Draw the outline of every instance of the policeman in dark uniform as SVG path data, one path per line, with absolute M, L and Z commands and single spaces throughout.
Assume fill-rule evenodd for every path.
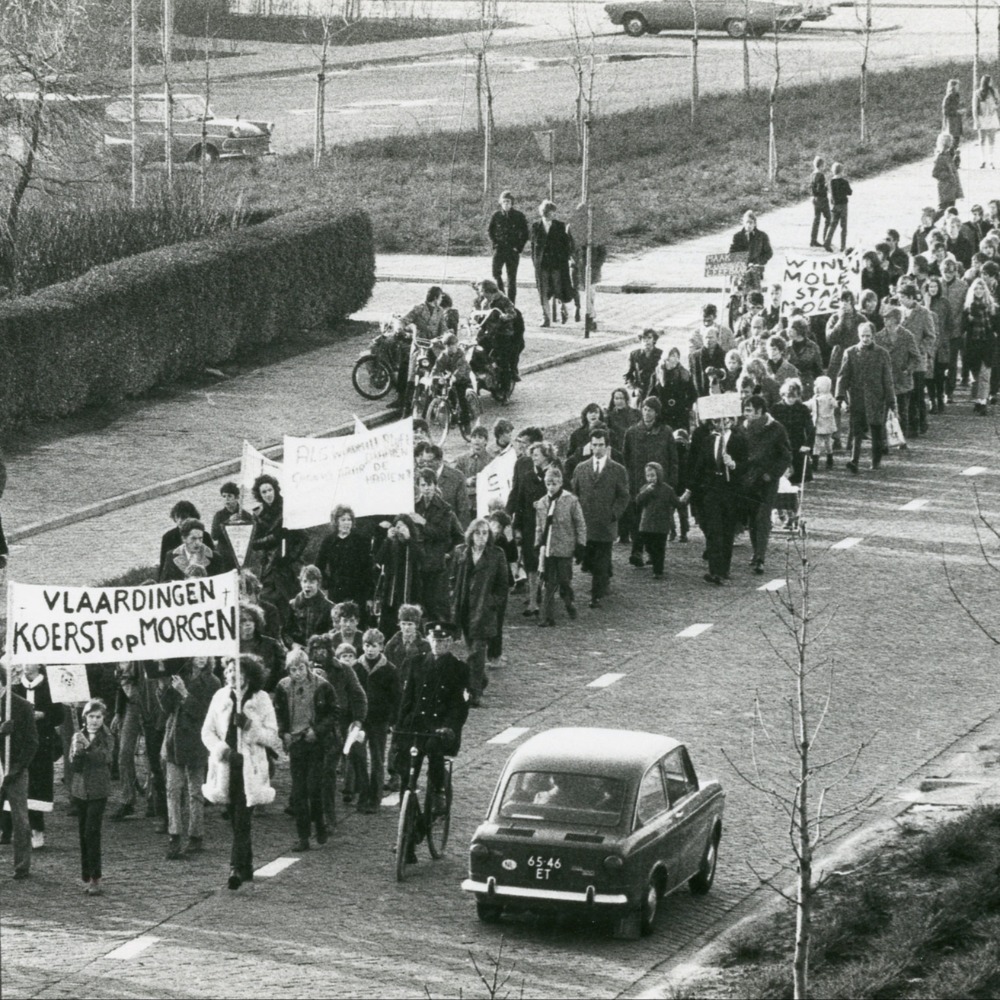
M 407 788 L 411 767 L 416 768 L 418 775 L 424 755 L 428 762 L 428 795 L 433 796 L 432 807 L 443 811 L 447 808 L 444 792 L 445 756 L 455 756 L 460 748 L 462 729 L 468 716 L 470 695 L 470 676 L 468 664 L 450 653 L 456 629 L 450 623 L 430 623 L 425 634 L 431 646 L 430 651 L 413 659 L 405 679 L 397 733 L 397 766 L 402 789 Z M 407 851 L 407 863 L 416 862 L 413 844 Z M 411 756 L 410 747 L 417 747 L 418 755 Z

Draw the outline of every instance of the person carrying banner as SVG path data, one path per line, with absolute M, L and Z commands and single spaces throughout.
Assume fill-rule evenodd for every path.
M 26 700 L 7 691 L 8 675 L 5 667 L 0 664 L 0 760 L 3 776 L 0 786 L 0 803 L 9 803 L 12 818 L 14 879 L 23 879 L 29 877 L 31 864 L 31 841 L 28 802 L 29 768 L 38 747 L 38 736 L 32 707 Z

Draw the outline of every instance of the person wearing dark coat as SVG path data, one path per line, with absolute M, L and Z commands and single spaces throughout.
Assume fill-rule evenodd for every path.
M 548 443 L 540 441 L 530 445 L 529 455 L 519 460 L 515 470 L 514 482 L 507 501 L 507 512 L 511 514 L 515 540 L 519 539 L 522 567 L 527 575 L 527 607 L 523 613 L 525 617 L 536 617 L 538 613 L 538 553 L 534 544 L 535 534 L 535 502 L 545 493 L 544 478 L 545 469 L 554 462 L 554 451 Z
M 858 329 L 860 342 L 845 352 L 836 386 L 836 397 L 842 403 L 850 400 L 850 420 L 853 443 L 852 457 L 847 466 L 852 473 L 858 473 L 862 440 L 867 432 L 872 442 L 872 467 L 877 469 L 886 450 L 885 426 L 887 411 L 896 409 L 896 401 L 891 358 L 886 350 L 875 343 L 872 324 L 862 323 Z
M 551 326 L 554 316 L 555 302 L 559 303 L 563 323 L 567 318 L 566 303 L 573 300 L 573 286 L 570 274 L 570 263 L 573 253 L 573 246 L 565 224 L 555 218 L 556 205 L 546 199 L 539 207 L 540 220 L 531 225 L 531 250 L 537 285 L 543 313 L 542 327 Z
M 748 256 L 748 265 L 754 265 L 761 271 L 774 254 L 767 234 L 758 228 L 756 214 L 749 210 L 743 214 L 743 227 L 734 234 L 729 249 L 729 254 L 746 252 Z
M 726 353 L 718 343 L 714 329 L 704 332 L 704 346 L 695 353 L 691 369 L 697 396 L 708 395 L 710 391 L 708 381 L 705 375 L 706 370 L 711 368 L 724 370 Z M 687 430 L 687 424 L 680 425 Z
M 508 587 L 508 567 L 501 549 L 493 544 L 489 522 L 484 518 L 478 518 L 471 522 L 465 534 L 465 543 L 457 547 L 452 556 L 452 621 L 461 631 L 467 645 L 470 682 L 471 706 L 478 707 L 488 682 L 486 671 L 486 657 L 489 641 L 499 635 Z
M 789 324 L 790 341 L 788 347 L 787 360 L 797 370 L 802 386 L 802 398 L 807 401 L 813 397 L 815 379 L 825 373 L 820 349 L 808 336 L 809 320 L 804 317 L 794 317 Z
M 223 557 L 212 548 L 206 540 L 208 536 L 203 523 L 197 519 L 189 518 L 181 522 L 177 529 L 182 542 L 169 555 L 161 576 L 161 582 L 184 580 L 190 576 L 200 575 L 213 576 L 225 572 L 226 568 Z M 202 574 L 193 567 L 198 567 L 205 572 Z
M 196 507 L 190 501 L 178 501 L 170 511 L 170 517 L 174 522 L 174 526 L 162 535 L 158 565 L 157 582 L 163 582 L 166 578 L 167 569 L 174 552 L 183 543 L 179 528 L 182 522 L 190 518 L 199 520 L 200 516 Z M 212 541 L 210 536 L 204 540 L 206 545 L 212 548 Z
M 389 731 L 398 718 L 402 692 L 402 672 L 384 655 L 385 637 L 379 629 L 368 629 L 363 636 L 363 655 L 355 665 L 356 676 L 366 695 L 368 706 L 365 728 L 370 761 L 368 790 L 362 792 L 358 807 L 361 812 L 378 813 L 385 774 L 386 751 Z
M 225 526 L 231 523 L 240 523 L 251 524 L 252 515 L 240 506 L 240 488 L 235 482 L 225 482 L 220 490 L 224 506 L 212 516 L 210 535 L 210 543 L 220 555 L 224 571 L 239 569 L 238 561 Z
M 691 409 L 698 397 L 691 375 L 680 363 L 680 351 L 675 347 L 670 350 L 656 370 L 650 389 L 650 394 L 660 401 L 661 409 L 661 420 L 675 429 L 688 428 L 690 421 Z
M 530 237 L 528 225 L 525 215 L 513 207 L 513 194 L 508 190 L 504 190 L 499 197 L 500 208 L 491 216 L 488 226 L 488 233 L 492 248 L 492 273 L 499 290 L 505 293 L 512 303 L 516 302 L 517 286 L 516 282 L 520 256 Z M 507 284 L 506 289 L 503 280 L 503 272 L 506 267 L 507 274 Z
M 166 767 L 167 820 L 169 838 L 166 857 L 169 861 L 182 857 L 181 839 L 183 820 L 183 801 L 187 798 L 188 812 L 186 853 L 191 856 L 203 850 L 204 824 L 204 803 L 202 787 L 206 779 L 208 753 L 201 739 L 201 731 L 213 697 L 221 686 L 204 659 L 184 661 L 177 673 L 159 679 L 156 695 L 166 719 L 163 753 Z
M 438 491 L 436 474 L 428 469 L 422 469 L 416 474 L 419 497 L 415 505 L 415 511 L 423 520 L 421 527 L 422 549 L 420 564 L 420 600 L 427 614 L 439 620 L 447 620 L 450 613 L 447 583 L 446 558 L 455 545 L 461 542 L 463 535 L 459 522 L 452 508 L 445 503 Z
M 333 618 L 334 605 L 320 590 L 322 579 L 320 571 L 315 565 L 303 566 L 300 576 L 301 592 L 289 603 L 289 612 L 284 637 L 285 644 L 290 648 L 295 645 L 304 647 L 312 635 L 323 634 L 332 631 L 334 627 Z
M 285 530 L 283 523 L 283 500 L 279 484 L 274 477 L 266 474 L 256 477 L 252 492 L 260 507 L 255 514 L 255 528 L 251 544 L 251 553 L 260 559 L 259 576 L 262 584 L 264 597 L 275 603 L 284 621 L 288 613 L 289 602 L 296 594 L 298 587 L 298 564 L 309 538 L 303 530 Z
M 6 691 L 8 680 L 6 668 L 0 665 L 0 761 L 3 765 L 3 778 L 0 787 L 0 808 L 6 801 L 10 808 L 12 820 L 14 879 L 23 879 L 29 877 L 31 861 L 31 839 L 28 803 L 29 769 L 38 748 L 38 737 L 32 704 L 15 694 L 10 697 L 9 718 Z
M 402 605 L 409 604 L 420 599 L 418 571 L 421 555 L 421 545 L 417 525 L 406 515 L 401 514 L 391 522 L 384 539 L 375 554 L 375 563 L 380 572 L 375 590 L 375 605 L 379 619 L 379 628 L 385 634 L 394 634 L 398 623 L 397 615 Z
M 241 602 L 239 613 L 241 652 L 252 654 L 260 659 L 263 665 L 264 675 L 261 687 L 268 693 L 272 693 L 284 673 L 285 649 L 280 641 L 264 634 L 264 614 L 261 608 L 252 604 Z
M 106 707 L 101 699 L 91 699 L 82 709 L 83 726 L 72 737 L 69 759 L 71 774 L 71 792 L 77 815 L 81 858 L 81 876 L 89 896 L 103 896 L 101 881 L 103 875 L 102 852 L 102 824 L 111 785 L 111 761 L 113 753 L 113 737 L 105 725 Z
M 629 358 L 629 365 L 624 377 L 625 383 L 636 391 L 640 400 L 646 399 L 650 393 L 650 388 L 654 374 L 662 356 L 662 350 L 655 346 L 658 336 L 656 331 L 652 329 L 645 329 L 640 338 L 642 347 L 631 352 Z
M 348 600 L 355 602 L 361 610 L 372 599 L 374 567 L 371 539 L 358 531 L 353 510 L 346 505 L 337 505 L 331 515 L 332 531 L 323 538 L 316 558 L 328 599 L 336 604 Z

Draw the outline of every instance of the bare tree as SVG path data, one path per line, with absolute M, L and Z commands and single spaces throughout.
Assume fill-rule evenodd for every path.
M 482 191 L 484 198 L 489 196 L 492 185 L 492 151 L 494 127 L 493 96 L 492 82 L 488 57 L 499 21 L 497 5 L 486 0 L 480 0 L 478 23 L 476 30 L 468 36 L 463 36 L 463 43 L 475 58 L 476 71 L 477 125 L 479 134 L 483 137 L 483 176 Z
M 773 47 L 774 73 L 769 95 L 768 109 L 769 113 L 768 172 L 768 182 L 773 185 L 777 182 L 778 174 L 778 164 L 776 122 L 776 105 L 781 73 L 780 47 L 779 42 L 780 36 L 777 15 L 778 7 L 773 8 L 773 34 L 774 42 Z
M 314 136 L 313 167 L 318 169 L 326 149 L 326 131 L 325 127 L 327 72 L 330 46 L 335 35 L 348 29 L 349 25 L 346 13 L 339 30 L 336 26 L 339 19 L 329 9 L 315 16 L 320 24 L 321 36 L 319 50 L 313 47 L 318 63 L 314 109 Z
M 578 153 L 582 162 L 584 158 L 585 141 L 587 120 L 592 118 L 596 72 L 596 38 L 592 29 L 587 37 L 581 31 L 578 9 L 575 3 L 569 6 L 570 35 L 566 42 L 569 52 L 567 61 L 576 78 L 575 119 L 575 130 Z
M 872 0 L 866 0 L 865 15 L 863 26 L 863 43 L 862 58 L 860 70 L 860 139 L 863 144 L 868 144 L 869 136 L 867 119 L 868 77 L 868 68 L 872 31 Z
M 698 114 L 699 92 L 698 54 L 699 38 L 698 0 L 689 0 L 692 13 L 691 58 L 691 122 L 694 126 L 697 122 Z
M 749 100 L 751 92 L 749 40 L 751 33 L 750 9 L 749 0 L 744 0 L 744 30 L 742 36 L 743 71 L 744 85 L 744 95 Z
M 852 749 L 826 760 L 817 761 L 817 745 L 833 703 L 834 685 L 833 664 L 823 660 L 815 662 L 814 648 L 832 623 L 832 616 L 813 610 L 809 585 L 815 568 L 810 564 L 807 528 L 803 519 L 794 540 L 790 540 L 786 568 L 787 589 L 771 592 L 775 614 L 792 645 L 789 656 L 762 630 L 778 662 L 784 666 L 790 678 L 790 692 L 783 700 L 782 713 L 788 720 L 788 734 L 781 738 L 769 724 L 760 693 L 755 694 L 749 766 L 738 756 L 723 750 L 724 757 L 740 778 L 774 805 L 784 818 L 794 864 L 779 858 L 777 875 L 763 875 L 751 867 L 758 880 L 795 907 L 796 918 L 793 963 L 794 997 L 798 1000 L 807 998 L 810 942 L 815 898 L 827 878 L 815 874 L 814 859 L 835 821 L 858 814 L 872 798 L 871 793 L 834 806 L 830 802 L 830 793 L 855 773 L 858 760 L 871 741 L 871 736 Z M 827 674 L 820 694 L 813 692 L 813 681 L 821 670 Z M 790 872 L 795 871 L 794 892 L 785 887 Z

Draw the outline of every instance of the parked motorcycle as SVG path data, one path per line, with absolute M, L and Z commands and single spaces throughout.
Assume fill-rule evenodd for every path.
M 408 352 L 416 328 L 404 326 L 399 316 L 395 316 L 381 324 L 379 333 L 373 340 L 368 350 L 362 353 L 356 362 L 352 371 L 352 383 L 356 391 L 365 399 L 374 400 L 383 399 L 394 389 L 402 395 L 406 385 L 400 385 L 399 373 L 404 350 Z

